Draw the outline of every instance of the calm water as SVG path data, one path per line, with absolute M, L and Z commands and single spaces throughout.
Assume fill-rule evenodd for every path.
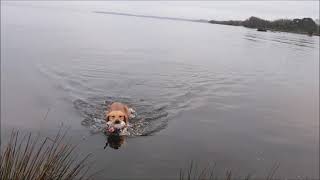
M 246 28 L 190 22 L 95 13 L 100 7 L 67 7 L 63 5 L 53 7 L 44 5 L 36 6 L 29 4 L 1 3 L 1 125 L 2 141 L 6 141 L 8 133 L 14 127 L 26 132 L 33 131 L 46 135 L 55 134 L 61 125 L 70 128 L 69 135 L 73 138 L 73 142 L 80 144 L 79 152 L 84 154 L 90 152 L 94 154 L 94 169 L 106 169 L 99 176 L 120 179 L 149 179 L 155 176 L 163 179 L 177 177 L 180 168 L 186 167 L 192 159 L 197 162 L 199 167 L 205 167 L 207 163 L 216 164 L 217 175 L 224 175 L 225 169 L 232 169 L 236 176 L 252 173 L 258 176 L 265 176 L 275 163 L 281 163 L 276 175 L 280 177 L 298 178 L 303 176 L 319 177 L 319 110 L 319 38 L 286 33 L 259 32 Z M 92 133 L 92 128 L 85 125 L 83 119 L 99 117 L 104 102 L 109 100 L 120 100 L 132 105 L 145 120 L 142 131 L 147 132 L 145 136 L 128 137 L 119 149 L 103 148 L 107 139 L 102 133 Z M 44 120 L 45 115 L 49 108 L 48 118 Z

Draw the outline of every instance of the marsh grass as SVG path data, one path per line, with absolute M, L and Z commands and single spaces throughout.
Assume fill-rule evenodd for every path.
M 38 135 L 34 136 L 30 133 L 22 137 L 18 131 L 13 130 L 7 144 L 1 148 L 0 159 L 0 179 L 5 180 L 59 180 L 57 179 L 70 180 L 75 179 L 79 180 L 84 179 L 91 179 L 88 175 L 89 167 L 87 162 L 90 154 L 84 157 L 81 157 L 75 152 L 76 146 L 65 142 L 66 132 L 62 133 L 61 128 L 54 138 L 45 137 L 47 138 L 42 138 Z
M 198 168 L 196 164 L 192 161 L 187 169 L 180 169 L 179 176 L 179 180 L 232 180 L 234 179 L 239 180 L 244 180 L 257 179 L 252 177 L 252 174 L 248 174 L 247 176 L 243 177 L 234 177 L 232 176 L 232 172 L 231 170 L 227 170 L 224 177 L 220 177 L 216 176 L 214 171 L 215 169 L 215 164 L 211 167 L 208 165 L 207 167 L 203 168 L 198 171 Z M 279 166 L 277 162 L 270 170 L 265 178 L 260 178 L 258 179 L 268 180 L 274 180 L 274 176 Z
M 7 144 L 5 146 L 1 146 L 0 159 L 0 179 L 3 180 L 73 180 L 94 179 L 99 172 L 96 172 L 90 175 L 88 173 L 90 169 L 88 160 L 90 154 L 83 157 L 77 154 L 76 149 L 77 146 L 65 142 L 66 130 L 63 134 L 60 129 L 56 136 L 53 138 L 46 137 L 42 139 L 39 135 L 34 136 L 30 133 L 22 137 L 19 132 L 13 130 Z M 217 177 L 215 173 L 215 164 L 212 166 L 207 166 L 204 168 L 199 169 L 196 163 L 192 161 L 191 162 L 187 169 L 180 169 L 179 176 L 179 180 L 221 180 L 219 179 L 228 180 L 239 179 L 243 180 L 256 179 L 250 174 L 244 177 L 234 177 L 231 170 L 227 170 L 224 177 Z M 275 174 L 279 167 L 279 164 L 275 164 L 268 172 L 265 178 L 259 178 L 266 180 L 273 180 Z

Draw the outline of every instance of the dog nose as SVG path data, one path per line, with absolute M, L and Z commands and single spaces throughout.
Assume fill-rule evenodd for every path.
M 121 121 L 117 120 L 116 119 L 115 124 L 120 124 L 120 122 Z

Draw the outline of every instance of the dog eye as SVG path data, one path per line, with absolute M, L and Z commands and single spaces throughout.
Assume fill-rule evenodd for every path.
M 110 116 L 113 118 L 115 118 L 115 116 Z
M 124 116 L 119 116 L 121 118 Z

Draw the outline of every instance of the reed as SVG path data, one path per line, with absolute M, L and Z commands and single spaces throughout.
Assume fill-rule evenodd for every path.
M 211 167 L 208 165 L 207 167 L 203 168 L 198 172 L 198 169 L 196 164 L 192 161 L 187 169 L 180 169 L 179 174 L 179 180 L 234 180 L 248 180 L 252 179 L 271 180 L 275 180 L 274 175 L 278 168 L 279 168 L 279 164 L 277 163 L 272 167 L 265 178 L 253 178 L 251 173 L 246 176 L 244 177 L 234 177 L 232 176 L 232 172 L 231 170 L 227 170 L 224 177 L 220 177 L 216 176 L 214 171 L 215 169 L 215 164 Z
M 7 144 L 1 148 L 0 157 L 0 179 L 3 180 L 74 180 L 93 179 L 99 173 L 88 174 L 90 167 L 88 162 L 89 154 L 84 157 L 79 156 L 76 151 L 77 146 L 65 142 L 66 130 L 63 134 L 60 129 L 56 136 L 53 138 L 46 137 L 42 139 L 39 135 L 34 136 L 30 133 L 21 137 L 19 131 L 13 130 Z M 233 177 L 231 171 L 226 171 L 225 177 L 217 177 L 215 174 L 215 165 L 206 167 L 198 170 L 197 164 L 192 161 L 187 169 L 180 169 L 179 176 L 179 180 L 216 180 L 221 179 L 225 180 L 240 179 L 246 180 L 255 179 L 249 174 L 243 178 Z M 275 173 L 279 167 L 279 164 L 275 164 L 264 179 L 265 180 L 273 180 Z
M 89 167 L 87 162 L 90 154 L 84 157 L 77 155 L 75 151 L 77 145 L 72 145 L 64 141 L 67 132 L 61 133 L 61 128 L 54 138 L 45 137 L 47 138 L 42 138 L 38 135 L 34 136 L 30 133 L 22 137 L 18 131 L 13 130 L 7 144 L 1 148 L 0 157 L 0 179 L 3 180 L 55 180 L 91 179 L 88 175 Z

